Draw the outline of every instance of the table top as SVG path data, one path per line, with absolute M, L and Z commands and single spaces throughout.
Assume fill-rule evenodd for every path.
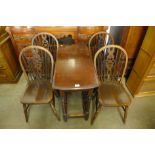
M 58 53 L 56 62 L 55 66 L 55 70 L 53 80 L 53 89 L 64 90 L 85 90 L 95 88 L 99 86 L 99 83 L 94 66 L 90 53 L 87 46 L 83 45 L 75 44 L 73 45 L 67 45 L 60 47 Z

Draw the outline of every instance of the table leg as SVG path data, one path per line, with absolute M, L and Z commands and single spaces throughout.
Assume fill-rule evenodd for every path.
M 67 92 L 61 92 L 62 102 L 63 118 L 66 123 L 68 117 L 67 110 Z
M 99 105 L 98 98 L 98 88 L 96 88 L 95 87 L 94 92 L 93 96 L 94 95 L 93 97 L 95 98 L 95 103 L 96 107 L 95 111 L 96 109 L 96 112 Z
M 89 102 L 89 91 L 84 91 L 82 92 L 83 106 L 83 111 L 85 115 L 85 120 L 88 120 L 89 116 L 90 100 Z

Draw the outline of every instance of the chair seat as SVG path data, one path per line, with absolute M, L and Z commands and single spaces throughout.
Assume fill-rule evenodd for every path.
M 42 81 L 36 82 L 38 81 L 34 81 L 29 83 L 28 84 L 28 85 L 26 89 L 22 98 L 21 99 L 21 103 L 28 104 L 40 104 L 45 103 L 45 104 L 50 102 L 52 99 L 53 98 L 52 85 L 49 81 Z
M 123 86 L 123 85 L 117 82 L 106 82 L 102 83 L 99 87 L 98 92 L 100 105 L 101 104 L 102 104 L 106 106 L 129 106 L 129 105 L 131 102 L 131 100 L 127 92 Z

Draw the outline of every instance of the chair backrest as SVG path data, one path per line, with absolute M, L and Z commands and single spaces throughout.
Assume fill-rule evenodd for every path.
M 42 47 L 38 46 L 32 46 L 34 45 L 23 48 L 21 52 L 20 51 L 19 60 L 20 64 L 23 71 L 27 80 L 30 82 L 35 80 L 38 81 L 47 80 L 51 82 L 52 82 L 53 74 L 53 67 L 54 63 L 53 62 L 53 58 L 50 52 L 46 49 Z
M 101 83 L 102 82 L 109 81 L 113 81 L 122 82 L 122 80 L 124 76 L 126 69 L 128 61 L 128 57 L 126 51 L 121 47 L 117 45 L 108 45 L 99 49 L 96 53 L 94 59 L 94 63 L 96 71 L 98 75 L 98 77 Z
M 55 36 L 49 33 L 45 32 L 40 32 L 42 33 L 39 33 L 35 35 L 34 36 L 32 39 L 32 45 L 35 45 L 43 47 L 50 51 L 53 57 L 54 61 L 56 61 L 57 54 L 59 46 L 58 40 L 57 40 Z
M 104 32 L 98 32 L 92 35 L 90 39 L 89 40 L 89 51 L 91 52 L 92 56 L 93 60 L 94 59 L 95 53 L 102 47 L 106 45 L 113 44 L 114 44 L 114 40 L 111 34 L 103 31 Z

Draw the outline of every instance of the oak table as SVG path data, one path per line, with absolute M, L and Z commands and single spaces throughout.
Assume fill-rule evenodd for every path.
M 98 78 L 97 77 L 91 55 L 86 45 L 75 44 L 73 45 L 67 45 L 60 47 L 57 56 L 57 60 L 55 66 L 55 70 L 53 78 L 53 89 L 55 90 L 59 90 L 62 98 L 62 103 L 63 115 L 64 121 L 67 121 L 67 118 L 76 117 L 83 117 L 87 120 L 89 116 L 89 111 L 90 103 L 89 99 L 91 92 L 99 86 Z M 70 116 L 67 112 L 67 93 L 71 91 L 82 91 L 83 105 L 83 113 L 81 114 L 70 114 Z

